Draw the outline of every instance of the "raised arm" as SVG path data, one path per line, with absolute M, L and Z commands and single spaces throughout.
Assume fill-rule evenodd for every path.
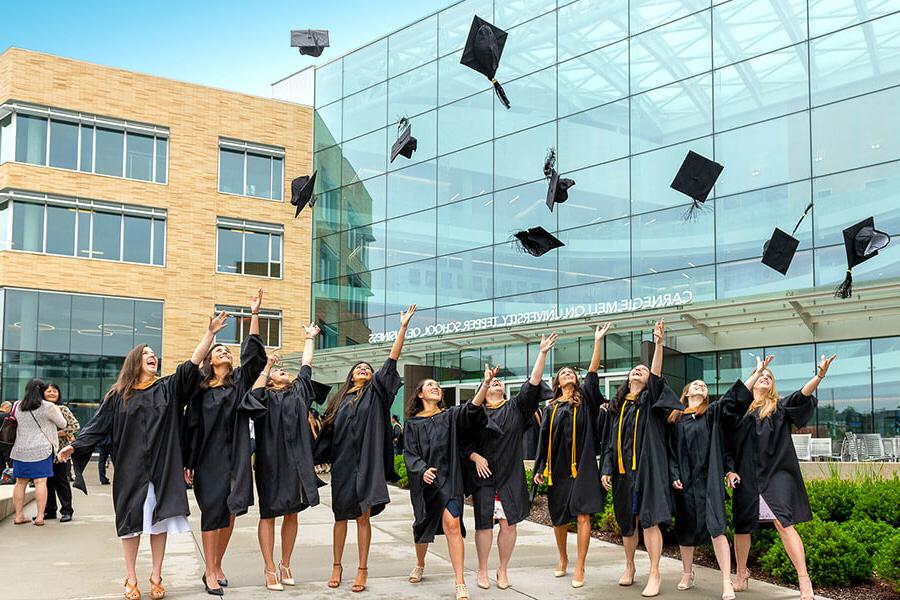
M 251 320 L 249 332 L 250 335 L 259 335 L 259 312 L 263 296 L 263 291 L 261 287 L 257 291 L 256 295 L 251 298 L 250 306 L 251 310 Z
M 664 333 L 664 321 L 660 319 L 654 326 L 653 335 L 655 347 L 650 370 L 652 374 L 658 377 L 662 377 L 663 359 L 663 355 L 664 351 L 663 347 Z
M 306 334 L 301 364 L 305 366 L 312 366 L 313 361 L 315 340 L 320 331 L 318 325 L 311 323 L 304 327 Z
M 268 380 L 268 378 L 273 367 L 280 362 L 280 357 L 275 351 L 267 357 L 266 365 L 260 373 L 253 384 L 251 389 L 255 390 L 265 387 Z
M 227 313 L 223 311 L 214 317 L 210 317 L 207 330 L 194 350 L 190 360 L 193 364 L 199 366 L 207 355 L 215 339 L 216 334 L 224 328 L 227 322 L 228 317 Z
M 588 369 L 588 372 L 595 373 L 599 370 L 602 354 L 602 347 L 603 339 L 610 329 L 611 323 L 596 326 L 593 350 Z
M 818 365 L 816 375 L 803 386 L 801 393 L 805 396 L 812 396 L 815 391 L 825 376 L 832 362 L 836 359 L 836 355 L 833 355 L 826 359 L 825 355 L 822 355 Z
M 761 360 L 757 355 L 756 359 L 757 363 L 756 367 L 744 383 L 745 387 L 752 392 L 752 390 L 756 382 L 759 377 L 772 361 L 775 357 L 770 355 Z
M 405 312 L 401 312 L 400 317 L 400 326 L 390 352 L 390 358 L 396 361 L 401 354 L 409 322 L 416 310 L 416 304 L 412 304 Z
M 529 380 L 530 384 L 539 387 L 545 367 L 547 355 L 554 346 L 557 339 L 557 333 L 552 333 L 548 336 L 542 335 L 539 352 L 532 370 Z
M 479 407 L 483 404 L 486 398 L 486 394 L 489 387 L 490 383 L 496 376 L 501 366 L 494 367 L 492 368 L 489 363 L 485 363 L 484 379 L 482 383 L 479 387 L 471 403 Z

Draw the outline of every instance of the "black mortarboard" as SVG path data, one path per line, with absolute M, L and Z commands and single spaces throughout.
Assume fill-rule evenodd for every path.
M 321 383 L 315 380 L 311 380 L 314 395 L 312 402 L 316 404 L 323 404 L 327 398 L 332 388 L 332 385 Z
M 291 47 L 298 47 L 301 54 L 315 57 L 319 57 L 322 53 L 325 47 L 329 47 L 329 34 L 327 30 L 291 30 Z
M 310 176 L 303 176 L 293 179 L 291 183 L 291 204 L 296 206 L 295 218 L 299 215 L 303 208 L 308 204 L 313 207 L 316 199 L 313 193 L 317 173 L 315 172 Z
M 541 256 L 553 249 L 566 245 L 542 227 L 538 226 L 514 233 L 514 237 L 518 240 L 518 246 L 525 252 L 537 257 Z
M 779 272 L 785 276 L 799 245 L 799 240 L 791 235 L 776 227 L 771 237 L 763 246 L 763 250 L 762 263 Z
M 406 158 L 410 158 L 417 148 L 417 139 L 411 136 L 411 125 L 407 119 L 403 117 L 398 124 L 399 133 L 398 137 L 392 146 L 390 160 L 391 164 L 398 155 L 402 155 Z
M 671 184 L 670 187 L 692 198 L 693 203 L 688 212 L 688 217 L 692 216 L 694 210 L 701 209 L 701 205 L 705 202 L 716 181 L 724 167 L 720 164 L 692 151 L 689 151 Z
M 859 264 L 877 255 L 879 251 L 890 243 L 890 235 L 874 228 L 874 217 L 869 217 L 852 226 L 843 230 L 843 236 L 848 266 L 845 278 L 835 292 L 835 296 L 841 298 L 848 298 L 852 296 L 852 269 Z
M 568 178 L 560 178 L 554 168 L 551 173 L 546 200 L 547 207 L 552 211 L 555 203 L 564 203 L 568 198 L 568 189 L 575 185 L 575 180 Z
M 510 104 L 500 83 L 495 80 L 496 73 L 507 38 L 507 32 L 499 28 L 475 15 L 472 22 L 460 63 L 486 76 L 492 83 L 496 94 L 506 108 L 510 108 Z

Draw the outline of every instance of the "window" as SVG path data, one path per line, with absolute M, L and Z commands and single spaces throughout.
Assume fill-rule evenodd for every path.
M 13 157 L 12 138 L 14 133 L 14 159 L 19 162 L 160 183 L 167 182 L 168 128 L 114 119 L 82 113 L 18 103 L 8 103 L 1 106 L 0 111 L 11 113 L 2 120 L 4 142 L 0 138 L 0 160 L 7 160 Z
M 250 335 L 251 311 L 250 307 L 241 307 L 226 305 L 215 305 L 215 312 L 227 312 L 231 318 L 225 328 L 216 335 L 216 342 L 221 343 L 238 345 Z M 279 347 L 281 343 L 281 331 L 282 315 L 280 310 L 260 309 L 259 320 L 259 335 L 265 346 L 270 347 Z
M 219 142 L 219 191 L 223 193 L 242 195 L 283 201 L 283 168 L 284 150 L 280 148 L 221 138 Z
M 248 275 L 281 278 L 281 254 L 283 230 L 282 225 L 259 223 L 219 217 L 217 224 L 218 229 L 217 272 L 222 273 Z
M 12 233 L 9 245 L 3 244 L 0 248 L 65 256 L 158 265 L 165 265 L 165 245 L 166 210 L 78 198 L 56 196 L 11 190 L 0 195 L 0 203 L 12 206 Z

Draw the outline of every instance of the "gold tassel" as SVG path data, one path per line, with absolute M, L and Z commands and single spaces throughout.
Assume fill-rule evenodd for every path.
M 554 403 L 554 408 L 552 413 L 550 422 L 548 440 L 547 461 L 543 473 L 544 478 L 547 482 L 548 487 L 553 485 L 552 476 L 552 450 L 553 428 L 556 412 L 558 407 L 558 403 Z
M 617 448 L 618 470 L 619 474 L 625 474 L 625 470 L 622 455 L 622 429 L 625 406 L 624 403 L 620 410 L 620 416 L 617 434 Z
M 572 440 L 571 463 L 571 477 L 576 479 L 577 473 L 576 448 L 576 437 L 577 415 L 577 406 L 573 406 Z
M 640 408 L 638 408 L 636 413 L 634 425 L 633 446 L 632 467 L 632 471 L 637 470 L 636 457 L 636 440 L 637 434 L 638 420 L 640 412 Z

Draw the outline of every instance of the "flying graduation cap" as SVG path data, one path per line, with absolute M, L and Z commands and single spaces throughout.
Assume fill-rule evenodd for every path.
M 692 198 L 692 205 L 685 216 L 687 220 L 693 218 L 695 210 L 702 210 L 702 207 L 724 167 L 718 163 L 692 151 L 689 151 L 671 184 L 670 187 Z
M 492 83 L 495 93 L 504 106 L 509 109 L 510 103 L 502 87 L 495 77 L 501 56 L 508 36 L 507 32 L 499 28 L 475 15 L 472 22 L 460 63 L 486 76 Z
M 807 206 L 791 233 L 789 234 L 778 228 L 775 229 L 771 237 L 763 246 L 762 263 L 779 272 L 784 275 L 786 275 L 800 242 L 797 238 L 793 237 L 802 222 L 814 205 L 811 201 Z
M 298 47 L 300 54 L 318 57 L 322 54 L 324 48 L 329 47 L 329 34 L 327 30 L 291 30 L 291 47 Z
M 540 257 L 553 249 L 566 245 L 540 226 L 521 231 L 515 233 L 514 236 L 517 241 L 517 246 L 523 251 L 536 257 Z
M 879 251 L 887 246 L 890 242 L 890 237 L 887 233 L 874 229 L 874 217 L 869 217 L 852 226 L 843 230 L 843 236 L 848 266 L 845 278 L 835 291 L 835 297 L 847 299 L 852 296 L 852 269 L 856 266 L 877 255 Z
M 307 204 L 311 207 L 315 204 L 316 198 L 313 194 L 317 172 L 313 172 L 312 176 L 301 176 L 292 180 L 291 185 L 291 204 L 296 206 L 295 218 L 299 215 L 302 210 Z
M 558 173 L 555 169 L 555 164 L 556 158 L 555 149 L 551 147 L 548 152 L 544 165 L 543 170 L 545 176 L 549 182 L 546 203 L 547 207 L 553 212 L 554 203 L 564 203 L 568 198 L 568 189 L 575 185 L 575 181 L 569 178 L 560 178 Z
M 417 139 L 411 135 L 411 125 L 406 117 L 402 117 L 398 124 L 398 138 L 392 146 L 390 160 L 391 164 L 397 156 L 402 155 L 406 158 L 410 158 L 417 148 Z

